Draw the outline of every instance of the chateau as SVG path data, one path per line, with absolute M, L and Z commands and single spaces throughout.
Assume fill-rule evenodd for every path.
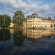
M 54 28 L 55 26 L 55 20 L 51 20 L 51 18 L 49 16 L 48 18 L 40 17 L 39 16 L 36 12 L 35 14 L 31 13 L 33 14 L 31 15 L 26 16 L 26 21 L 23 21 L 23 28 Z
M 14 27 L 14 24 L 11 22 L 9 27 Z

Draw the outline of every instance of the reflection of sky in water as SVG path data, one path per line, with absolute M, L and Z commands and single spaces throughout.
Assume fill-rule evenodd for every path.
M 7 41 L 0 41 L 0 55 L 18 55 L 19 54 L 19 55 L 55 55 L 55 36 L 50 34 L 49 35 L 46 34 L 45 36 L 37 39 L 35 39 L 35 38 L 33 39 L 33 38 L 27 37 L 25 36 L 25 38 L 21 37 L 21 36 L 23 36 L 21 32 L 19 32 L 18 30 L 13 33 L 12 35 L 10 34 L 11 35 L 11 39 L 8 40 Z M 22 45 L 20 46 L 15 45 L 17 44 L 17 43 L 15 43 L 15 41 L 17 42 L 18 41 L 19 42 L 18 40 L 21 40 L 20 43 L 21 43 L 22 40 Z M 22 38 L 25 40 L 23 41 Z M 17 39 L 17 38 L 20 38 L 20 39 Z M 27 33 L 25 35 L 27 35 Z M 15 37 L 15 39 L 13 37 Z M 18 32 L 18 33 L 15 33 Z M 14 34 L 16 34 L 14 35 Z M 41 36 L 43 36 L 41 35 Z M 17 36 L 19 36 L 17 37 Z M 51 36 L 49 37 L 49 36 Z M 8 30 L 7 30 L 8 31 Z M 13 30 L 12 31 L 13 31 Z M 10 32 L 11 33 L 11 32 Z M 21 35 L 20 34 L 21 34 Z M 46 36 L 47 35 L 47 36 Z M 47 36 L 48 36 L 48 37 Z M 15 40 L 15 41 L 14 40 Z M 19 44 L 19 43 L 18 43 Z

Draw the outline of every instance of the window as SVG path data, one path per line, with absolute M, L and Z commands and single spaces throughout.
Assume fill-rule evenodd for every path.
M 33 21 L 28 21 L 31 22 Z
M 46 28 L 46 25 L 45 26 Z
M 55 28 L 55 25 L 54 26 Z
M 51 26 L 52 28 L 52 25 Z

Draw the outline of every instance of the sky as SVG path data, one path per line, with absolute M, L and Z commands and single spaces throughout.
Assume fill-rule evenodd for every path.
M 15 12 L 18 10 L 22 10 L 25 16 L 30 15 L 33 13 L 36 13 L 40 15 L 38 16 L 44 17 L 48 17 L 49 15 L 52 19 L 55 15 L 55 0 L 0 0 L 0 15 L 4 14 L 8 14 L 7 15 L 11 16 L 11 19 L 14 15 L 14 11 Z

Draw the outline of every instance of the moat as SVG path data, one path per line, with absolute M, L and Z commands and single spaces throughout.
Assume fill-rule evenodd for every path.
M 16 29 L 1 29 L 0 32 L 0 55 L 55 55 L 55 30 L 39 30 L 35 29 L 37 30 L 28 29 L 24 29 L 20 30 Z

